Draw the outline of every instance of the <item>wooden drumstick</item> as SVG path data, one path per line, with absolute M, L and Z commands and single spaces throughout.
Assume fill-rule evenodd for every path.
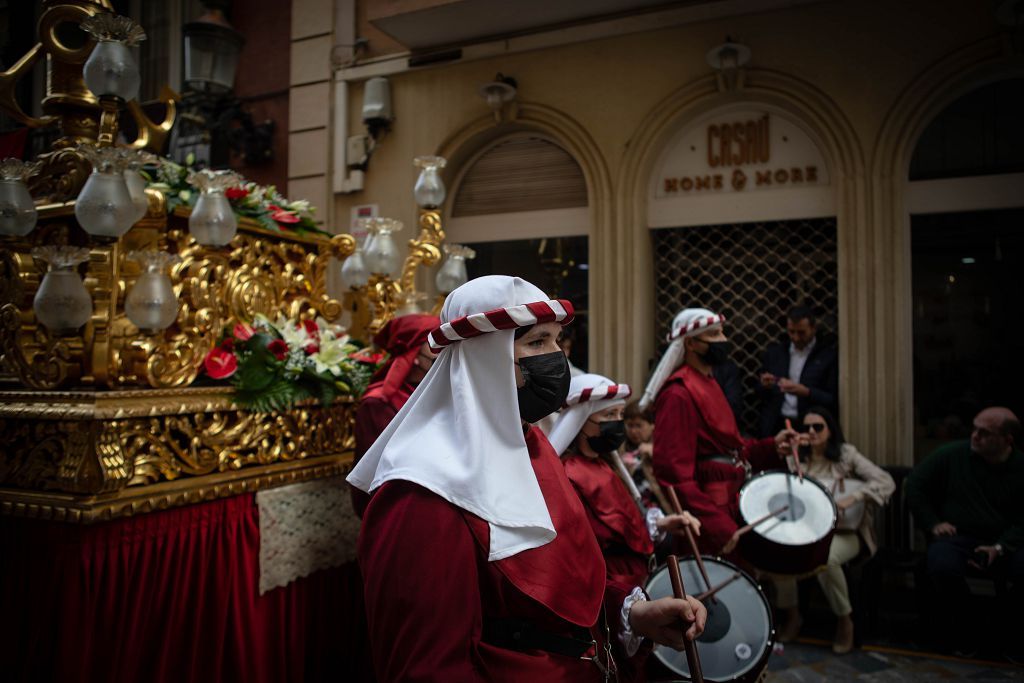
M 712 586 L 694 537 L 689 525 L 684 526 L 685 533 L 693 555 L 697 563 L 699 571 L 706 587 L 709 591 Z M 674 488 L 669 487 L 668 492 L 675 514 L 682 516 L 682 507 Z M 717 603 L 717 598 L 712 600 Z
M 684 647 L 691 680 L 695 683 L 704 683 L 699 656 L 695 642 L 687 638 L 684 630 Z M 667 559 L 667 565 L 673 590 L 674 597 L 678 599 L 686 599 L 685 589 L 679 567 L 677 556 L 669 555 Z
M 792 447 L 792 453 L 794 461 L 794 465 L 801 484 L 803 480 L 803 472 L 799 457 L 798 444 L 793 440 Z M 786 428 L 791 431 L 793 431 L 791 420 L 787 418 L 785 422 Z
M 738 572 L 735 572 L 734 574 L 720 584 L 696 596 L 696 599 L 702 602 L 709 598 L 713 598 L 714 595 L 732 583 L 739 579 L 742 575 Z
M 770 512 L 751 523 L 739 528 L 736 532 L 738 536 L 742 536 L 760 524 L 770 519 L 779 515 L 788 510 L 790 506 L 788 504 Z

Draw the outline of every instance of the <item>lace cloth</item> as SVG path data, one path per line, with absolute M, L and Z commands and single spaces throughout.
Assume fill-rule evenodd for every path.
M 261 595 L 274 588 L 284 586 L 293 581 L 319 570 L 338 566 L 354 558 L 360 522 L 351 509 L 347 485 L 341 477 L 305 482 L 257 492 L 256 499 L 259 512 L 260 538 L 260 572 L 259 591 Z

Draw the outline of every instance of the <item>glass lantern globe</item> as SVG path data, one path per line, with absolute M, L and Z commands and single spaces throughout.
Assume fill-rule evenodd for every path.
M 206 13 L 196 21 L 187 23 L 183 28 L 184 38 L 184 82 L 192 91 L 222 95 L 232 90 L 234 83 L 239 56 L 245 40 L 228 22 L 222 11 L 215 9 L 208 9 Z
M 414 187 L 414 197 L 418 206 L 423 209 L 438 209 L 443 203 L 446 196 L 446 190 L 439 171 L 444 168 L 447 160 L 438 156 L 422 156 L 414 158 L 414 165 L 422 169 Z
M 212 171 L 205 170 L 190 172 L 186 181 L 201 191 L 189 219 L 189 228 L 191 234 L 199 244 L 210 246 L 224 246 L 230 243 L 237 232 L 237 219 L 230 203 L 225 194 L 225 190 L 242 184 L 242 179 L 238 174 L 231 171 Z
M 402 262 L 398 247 L 392 234 L 403 230 L 403 222 L 394 219 L 384 218 L 371 218 L 366 220 L 367 229 L 370 235 L 365 250 L 364 258 L 366 266 L 370 273 L 393 277 L 401 266 Z
M 86 86 L 98 97 L 113 96 L 128 101 L 136 98 L 141 82 L 141 77 L 131 49 L 146 37 L 144 30 L 130 18 L 107 13 L 99 13 L 82 21 L 81 28 L 92 36 L 96 44 L 83 67 L 83 75 Z
M 342 284 L 346 289 L 363 287 L 368 283 L 369 277 L 369 272 L 367 268 L 362 250 L 357 250 L 346 258 L 341 265 L 341 280 Z
M 94 170 L 87 179 L 75 202 L 75 215 L 82 228 L 92 236 L 113 239 L 119 238 L 134 225 L 136 211 L 124 177 L 124 157 L 120 149 L 112 147 L 96 147 L 83 143 L 78 149 L 92 164 Z
M 0 162 L 0 234 L 10 236 L 25 236 L 35 228 L 37 218 L 37 209 L 23 179 L 37 166 L 14 158 L 8 158 Z
M 146 334 L 154 334 L 167 328 L 177 319 L 179 304 L 170 278 L 167 272 L 168 267 L 182 260 L 178 255 L 157 251 L 132 251 L 125 256 L 130 260 L 136 261 L 142 266 L 142 272 L 125 298 L 125 312 L 130 321 Z
M 435 283 L 439 292 L 447 294 L 469 281 L 465 261 L 475 258 L 475 250 L 463 245 L 453 244 L 446 244 L 443 249 L 447 257 L 436 275 Z
M 32 256 L 48 264 L 48 268 L 33 299 L 33 309 L 37 320 L 53 334 L 57 336 L 75 335 L 90 319 L 93 311 L 92 299 L 77 271 L 78 265 L 89 260 L 89 250 L 83 247 L 55 246 L 48 245 L 32 249 Z

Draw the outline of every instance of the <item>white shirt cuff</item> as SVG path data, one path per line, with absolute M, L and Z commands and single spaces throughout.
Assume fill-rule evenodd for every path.
M 634 604 L 638 602 L 647 600 L 647 596 L 641 588 L 635 587 L 629 595 L 625 598 L 620 613 L 622 629 L 618 636 L 619 640 L 625 651 L 627 657 L 633 657 L 639 649 L 643 640 L 643 636 L 638 636 L 634 634 L 629 620 L 631 610 Z

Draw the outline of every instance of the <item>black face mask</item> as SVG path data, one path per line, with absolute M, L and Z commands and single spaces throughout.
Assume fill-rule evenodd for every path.
M 700 354 L 700 358 L 709 365 L 714 366 L 720 365 L 728 360 L 731 350 L 731 343 L 728 341 L 720 341 L 710 342 L 704 341 L 708 348 L 704 354 Z
M 600 434 L 596 436 L 587 436 L 587 442 L 591 449 L 598 453 L 609 453 L 620 447 L 624 442 L 626 436 L 624 422 L 623 420 L 616 420 L 597 423 L 600 429 Z
M 525 384 L 517 390 L 519 407 L 521 418 L 529 423 L 533 423 L 561 408 L 568 394 L 570 385 L 570 373 L 567 360 L 562 350 L 539 355 L 523 357 L 518 362 Z

